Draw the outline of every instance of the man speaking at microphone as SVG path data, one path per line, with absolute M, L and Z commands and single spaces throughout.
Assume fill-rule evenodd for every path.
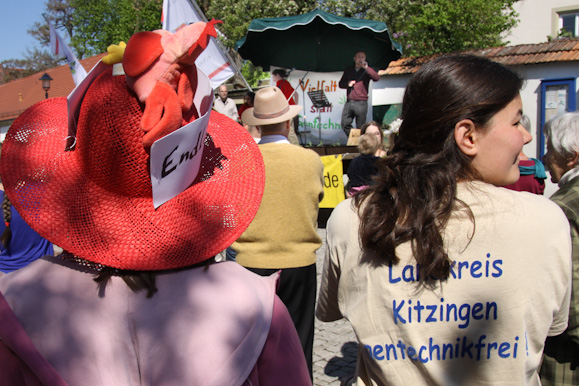
M 378 81 L 380 77 L 366 62 L 366 54 L 362 51 L 356 51 L 354 58 L 354 64 L 346 68 L 339 82 L 339 87 L 347 90 L 347 101 L 343 108 L 341 120 L 341 125 L 347 137 L 349 137 L 354 117 L 356 118 L 356 128 L 360 128 L 366 121 L 368 106 L 368 92 L 370 80 Z

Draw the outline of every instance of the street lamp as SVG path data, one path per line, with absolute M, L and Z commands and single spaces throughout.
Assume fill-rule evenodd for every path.
M 42 82 L 42 86 L 45 92 L 45 99 L 49 98 L 48 97 L 48 92 L 50 88 L 50 83 L 53 79 L 46 73 L 44 73 L 44 74 L 39 80 L 43 81 Z

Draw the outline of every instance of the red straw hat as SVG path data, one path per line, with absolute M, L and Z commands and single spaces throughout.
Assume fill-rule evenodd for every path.
M 238 124 L 218 113 L 211 112 L 200 170 L 193 184 L 184 191 L 158 208 L 154 209 L 149 171 L 149 154 L 143 146 L 144 131 L 139 128 L 144 107 L 127 87 L 124 75 L 114 77 L 109 70 L 97 78 L 88 90 L 82 102 L 74 151 L 64 151 L 67 132 L 67 102 L 65 98 L 48 99 L 29 108 L 12 124 L 3 146 L 0 171 L 7 194 L 24 219 L 42 236 L 64 249 L 88 261 L 123 270 L 163 270 L 188 266 L 204 261 L 228 247 L 247 227 L 257 212 L 264 189 L 264 166 L 259 150 L 251 136 Z

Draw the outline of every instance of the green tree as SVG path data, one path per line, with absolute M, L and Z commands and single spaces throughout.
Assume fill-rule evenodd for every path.
M 420 56 L 440 53 L 453 52 L 497 46 L 504 44 L 502 37 L 517 24 L 517 15 L 512 6 L 518 0 L 383 0 L 373 1 L 365 0 L 353 2 L 346 0 L 328 0 L 321 3 L 324 9 L 339 15 L 385 21 L 392 32 L 394 39 L 403 44 L 404 56 Z
M 72 36 L 74 32 L 74 26 L 72 18 L 74 10 L 71 4 L 71 0 L 47 0 L 44 14 L 45 20 L 35 22 L 31 28 L 27 30 L 27 33 L 36 39 L 41 46 L 47 47 L 49 43 L 49 28 L 46 21 L 48 20 L 53 23 L 53 24 L 57 30 L 65 30 L 67 36 Z
M 27 51 L 22 58 L 16 58 L 5 60 L 0 63 L 3 69 L 0 84 L 28 76 L 46 69 L 55 67 L 64 63 L 64 59 L 54 57 L 50 54 L 48 49 L 49 43 L 49 28 L 46 20 L 35 22 L 27 32 L 37 40 L 38 44 L 32 48 L 27 48 Z M 72 21 L 71 16 L 73 10 L 69 3 L 69 0 L 49 0 L 46 2 L 45 17 L 55 24 L 56 28 L 66 30 L 68 34 L 72 33 Z
M 250 61 L 243 61 L 243 62 L 240 68 L 240 72 L 251 87 L 257 87 L 261 79 L 265 79 L 270 78 L 270 72 L 265 72 L 262 68 L 258 66 L 254 66 Z
M 313 0 L 279 0 L 275 1 L 267 0 L 211 0 L 206 16 L 210 19 L 213 18 L 223 21 L 223 24 L 218 27 L 227 38 L 222 38 L 223 44 L 228 47 L 232 48 L 236 41 L 242 38 L 246 33 L 251 20 L 258 18 L 279 17 L 307 13 L 315 8 L 318 2 Z
M 46 50 L 40 50 L 36 49 L 28 49 L 23 59 L 10 59 L 0 62 L 3 71 L 0 72 L 2 76 L 0 79 L 0 84 L 6 83 L 16 79 L 20 79 L 44 70 L 55 67 L 61 64 L 59 59 L 54 57 Z
M 455 52 L 504 45 L 502 35 L 517 24 L 516 13 L 512 7 L 515 0 L 438 0 L 427 2 L 416 14 L 411 15 L 406 34 L 403 28 L 400 39 L 406 47 L 409 55 L 426 55 L 447 52 Z
M 0 84 L 2 84 L 34 74 L 35 72 L 27 68 L 27 63 L 25 59 L 8 59 L 0 62 L 1 69 L 0 74 L 2 75 L 0 78 Z
M 335 14 L 348 17 L 384 21 L 390 29 L 394 38 L 404 46 L 404 56 L 417 56 L 448 52 L 454 52 L 503 45 L 502 37 L 517 24 L 517 15 L 512 6 L 518 0 L 360 0 L 356 1 L 346 0 L 301 1 L 281 0 L 273 2 L 269 0 L 210 0 L 207 15 L 225 22 L 220 28 L 227 38 L 223 43 L 231 48 L 236 41 L 244 36 L 252 19 L 302 14 L 313 10 L 316 6 Z
M 53 24 L 63 38 L 70 42 L 71 47 L 79 59 L 105 52 L 107 47 L 120 41 L 125 41 L 136 32 L 161 28 L 161 21 L 162 0 L 47 0 L 44 16 Z M 49 28 L 46 21 L 35 23 L 28 33 L 37 39 L 41 46 L 47 47 L 49 43 Z
M 136 32 L 152 30 L 161 28 L 161 20 L 162 0 L 69 0 L 71 5 L 74 9 L 72 16 L 72 23 L 75 27 L 71 36 L 71 46 L 79 55 L 79 59 L 85 56 L 90 56 L 105 52 L 108 46 L 112 44 L 117 44 L 121 41 L 127 41 Z
M 233 57 L 238 55 L 231 50 L 235 43 L 245 35 L 251 21 L 256 18 L 279 17 L 306 13 L 316 8 L 318 1 L 314 0 L 280 0 L 276 1 L 266 0 L 211 0 L 203 3 L 202 9 L 206 10 L 205 12 L 208 19 L 214 18 L 224 22 L 217 27 L 222 33 L 220 38 L 224 46 L 229 49 Z M 261 79 L 269 78 L 269 72 L 263 71 L 262 67 L 257 67 L 248 61 L 243 61 L 239 67 L 241 73 L 247 81 L 252 87 L 256 87 Z
M 4 82 L 29 75 L 64 63 L 65 59 L 51 57 L 48 51 L 49 41 L 49 29 L 47 20 L 54 24 L 60 35 L 67 41 L 77 57 L 79 59 L 105 52 L 109 45 L 128 40 L 136 32 L 162 28 L 161 21 L 162 0 L 47 0 L 44 14 L 45 20 L 36 22 L 28 31 L 39 43 L 34 49 L 28 51 L 24 58 L 6 60 L 1 63 L 4 76 L 0 82 Z

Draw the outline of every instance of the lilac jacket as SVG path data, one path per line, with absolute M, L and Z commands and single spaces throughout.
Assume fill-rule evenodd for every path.
M 14 273 L 0 277 L 0 290 L 37 350 L 70 386 L 115 385 L 131 386 L 200 384 L 205 385 L 254 385 L 307 385 L 311 383 L 300 343 L 286 308 L 275 294 L 277 277 L 262 278 L 231 262 L 214 264 L 206 268 L 199 268 L 157 275 L 157 292 L 150 300 L 142 293 L 133 293 L 120 278 L 114 276 L 106 288 L 98 290 L 91 272 L 81 272 L 77 266 L 47 256 Z M 43 383 L 58 385 L 63 383 Z

